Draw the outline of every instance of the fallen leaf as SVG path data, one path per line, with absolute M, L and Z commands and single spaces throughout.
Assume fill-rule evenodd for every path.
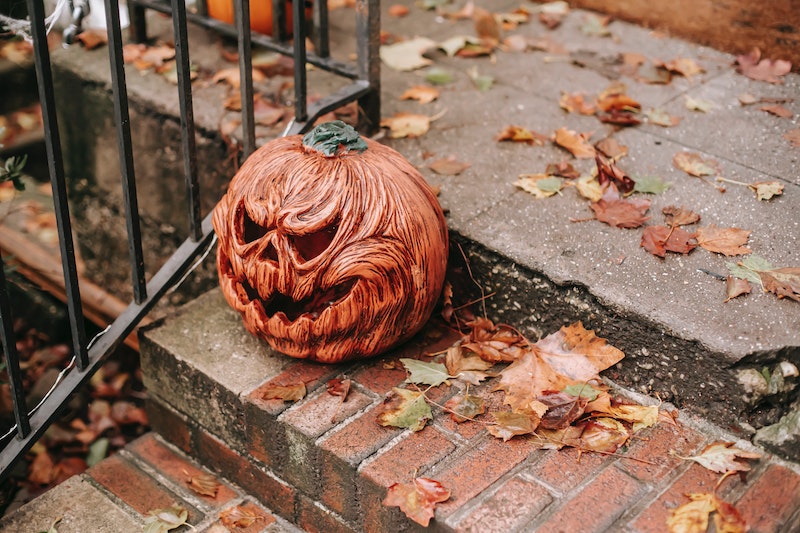
M 727 262 L 726 264 L 731 274 L 741 279 L 745 279 L 753 283 L 761 285 L 762 283 L 759 271 L 767 271 L 774 268 L 766 259 L 757 255 L 750 255 L 740 260 L 738 263 Z
M 686 208 L 671 205 L 666 207 L 662 208 L 662 213 L 665 215 L 667 226 L 677 226 L 690 225 L 699 222 L 701 218 L 700 215 Z
M 597 378 L 599 372 L 615 364 L 624 358 L 624 352 L 608 344 L 606 340 L 595 335 L 594 331 L 585 329 L 581 322 L 577 322 L 568 326 L 562 326 L 559 331 L 546 336 L 534 344 L 542 359 L 547 362 L 554 371 L 575 381 L 584 382 Z M 551 390 L 562 390 L 564 387 L 556 387 Z
M 401 18 L 406 16 L 410 13 L 410 9 L 407 6 L 399 4 L 394 4 L 388 7 L 388 14 L 394 17 Z
M 659 418 L 659 409 L 657 405 L 649 406 L 625 404 L 610 407 L 606 412 L 614 419 L 621 420 L 633 424 L 632 429 L 634 433 L 646 428 L 651 427 L 657 423 Z
M 716 512 L 714 516 L 715 529 L 717 533 L 745 533 L 749 530 L 747 524 L 737 509 L 729 503 L 721 499 L 715 494 L 713 494 L 713 502 Z
M 787 268 L 781 268 L 758 272 L 761 279 L 762 285 L 765 291 L 774 293 L 780 298 L 787 297 L 796 301 L 800 302 L 800 268 L 796 267 L 789 267 Z
M 618 228 L 636 228 L 642 226 L 650 217 L 645 215 L 650 206 L 650 200 L 646 199 L 616 199 L 608 200 L 602 197 L 600 200 L 591 204 L 590 207 L 594 212 L 597 220 Z
M 749 185 L 748 187 L 755 192 L 758 200 L 768 200 L 775 196 L 782 195 L 784 187 L 784 185 L 777 181 L 766 181 L 762 182 L 756 182 Z
M 660 109 L 650 108 L 643 113 L 648 122 L 663 127 L 670 127 L 678 125 L 680 122 L 680 118 L 675 116 L 669 115 L 669 113 Z
M 695 75 L 705 72 L 705 69 L 697 63 L 694 59 L 688 58 L 678 58 L 662 64 L 668 70 L 679 74 L 689 79 Z
M 739 103 L 743 106 L 751 105 L 759 102 L 760 100 L 755 96 L 749 93 L 744 93 L 738 96 Z
M 259 93 L 254 96 L 254 119 L 256 124 L 268 127 L 275 125 L 282 120 L 287 114 L 287 109 L 272 102 L 264 98 Z
M 737 71 L 742 74 L 751 79 L 759 81 L 765 81 L 776 84 L 782 82 L 781 76 L 788 74 L 791 70 L 791 62 L 783 60 L 777 60 L 761 59 L 761 52 L 756 46 L 748 54 L 742 55 L 736 57 Z
M 595 401 L 600 395 L 601 391 L 586 383 L 581 383 L 579 384 L 572 384 L 564 388 L 562 392 L 572 396 L 584 398 L 589 402 Z
M 485 92 L 491 89 L 494 83 L 495 78 L 489 75 L 483 75 L 479 73 L 477 66 L 473 66 L 466 71 L 468 76 L 475 86 L 480 92 Z
M 718 162 L 712 159 L 703 159 L 698 153 L 684 152 L 678 152 L 673 158 L 673 165 L 677 168 L 695 177 L 699 177 L 718 174 L 719 172 L 719 166 Z
M 531 194 L 535 197 L 541 199 L 555 195 L 562 189 L 562 180 L 557 177 L 544 174 L 521 174 L 514 183 L 514 185 Z
M 641 245 L 645 250 L 654 255 L 664 258 L 667 251 L 683 254 L 687 254 L 693 250 L 697 245 L 694 241 L 695 234 L 686 232 L 678 227 L 656 226 L 648 226 L 642 231 Z
M 718 442 L 706 446 L 702 452 L 698 455 L 686 458 L 688 460 L 695 461 L 707 469 L 714 472 L 726 474 L 733 472 L 745 472 L 750 470 L 750 466 L 739 460 L 755 460 L 761 458 L 761 454 L 742 450 L 734 446 L 733 442 Z
M 792 145 L 796 147 L 800 147 L 800 127 L 789 131 L 782 136 L 792 144 Z
M 613 160 L 617 160 L 628 154 L 628 147 L 622 145 L 615 139 L 611 137 L 608 137 L 603 139 L 594 145 L 598 151 L 607 157 Z
M 580 436 L 579 443 L 580 449 L 584 451 L 593 451 L 603 453 L 613 453 L 625 444 L 630 437 L 630 434 L 625 426 L 620 422 L 611 418 L 602 417 L 598 418 L 590 419 L 583 424 L 583 430 Z
M 170 507 L 157 509 L 149 511 L 147 516 L 144 520 L 144 526 L 143 533 L 164 533 L 187 524 L 188 515 L 188 511 L 179 505 L 175 505 Z
M 258 520 L 263 518 L 241 505 L 236 506 L 222 511 L 219 516 L 222 524 L 228 528 L 247 528 L 254 524 Z
M 454 57 L 458 52 L 464 48 L 471 39 L 470 37 L 463 35 L 457 35 L 449 38 L 437 44 L 437 48 L 442 50 L 450 57 Z
M 449 412 L 451 419 L 457 423 L 462 423 L 471 419 L 485 412 L 484 400 L 482 397 L 471 395 L 465 393 L 457 396 L 450 399 L 445 405 Z
M 390 486 L 383 502 L 384 506 L 397 506 L 410 519 L 424 527 L 428 526 L 430 521 L 434 516 L 436 504 L 446 501 L 450 498 L 450 490 L 437 481 L 427 478 L 415 478 L 412 483 L 396 483 Z
M 472 351 L 481 358 L 492 363 L 501 362 L 512 362 L 526 354 L 530 349 L 528 342 L 521 334 L 509 326 L 501 325 L 496 326 L 488 319 L 480 317 L 466 324 L 471 329 L 469 337 L 462 345 L 464 349 Z
M 446 382 L 450 379 L 455 377 L 448 374 L 445 364 L 430 362 L 425 362 L 414 359 L 406 358 L 401 358 L 400 361 L 409 373 L 409 375 L 405 382 L 409 383 L 422 384 L 432 386 L 437 386 Z
M 276 385 L 272 384 L 265 386 L 262 390 L 262 399 L 266 400 L 275 399 L 279 399 L 285 401 L 298 401 L 306 396 L 307 393 L 305 383 L 301 382 L 289 385 Z
M 494 436 L 501 439 L 505 442 L 516 436 L 530 434 L 534 432 L 538 425 L 537 415 L 529 413 L 521 413 L 500 411 L 493 413 L 496 423 L 486 426 L 487 431 Z
M 458 175 L 471 166 L 471 163 L 462 162 L 458 161 L 453 155 L 448 157 L 435 160 L 428 164 L 428 167 L 437 174 L 442 175 Z
M 694 98 L 687 95 L 683 98 L 685 98 L 685 107 L 690 110 L 695 111 L 706 113 L 711 111 L 717 107 L 713 102 L 704 99 Z
M 745 246 L 752 231 L 735 228 L 719 228 L 713 225 L 703 228 L 698 228 L 697 233 L 697 239 L 698 245 L 707 250 L 729 256 L 750 254 L 752 250 Z
M 566 392 L 552 391 L 547 391 L 536 399 L 548 407 L 548 409 L 541 418 L 540 427 L 547 429 L 561 429 L 570 425 L 583 415 L 588 400 L 580 396 L 574 396 Z M 571 385 L 572 388 L 577 385 Z
M 432 60 L 422 57 L 424 53 L 431 48 L 435 47 L 436 43 L 430 39 L 423 37 L 417 37 L 413 39 L 389 45 L 381 45 L 379 52 L 380 58 L 387 66 L 395 70 L 402 71 L 410 71 L 424 67 L 432 64 Z
M 106 30 L 94 29 L 89 28 L 82 31 L 74 39 L 82 44 L 86 50 L 91 50 L 99 47 L 107 43 L 108 38 Z
M 611 16 L 604 16 L 593 14 L 589 14 L 584 18 L 584 22 L 580 28 L 583 33 L 590 36 L 607 37 L 611 35 L 608 25 L 611 20 Z
M 769 105 L 763 106 L 759 108 L 761 110 L 782 118 L 793 118 L 793 112 L 785 107 L 777 104 L 773 105 Z
M 459 11 L 453 12 L 447 12 L 443 13 L 443 17 L 453 20 L 459 20 L 468 19 L 472 18 L 474 10 L 474 2 L 470 0 Z
M 723 301 L 727 302 L 741 295 L 750 293 L 752 289 L 750 282 L 744 279 L 737 278 L 732 275 L 728 275 L 726 278 L 726 299 Z
M 432 67 L 425 72 L 424 80 L 435 85 L 445 85 L 454 81 L 453 73 L 446 69 L 439 67 Z
M 710 514 L 714 511 L 713 494 L 703 493 L 701 494 L 686 494 L 691 501 L 673 510 L 667 521 L 667 526 L 670 533 L 706 533 L 708 526 Z
M 543 146 L 548 140 L 547 136 L 541 134 L 520 126 L 511 125 L 502 130 L 496 137 L 497 141 L 523 142 L 532 145 Z
M 639 176 L 634 179 L 635 184 L 633 191 L 648 194 L 660 194 L 668 190 L 671 184 L 666 182 L 660 176 Z
M 45 449 L 36 455 L 29 468 L 28 480 L 32 483 L 44 486 L 51 484 L 55 478 L 56 474 L 55 469 L 55 464 L 50 454 Z
M 175 50 L 172 46 L 166 45 L 159 45 L 155 46 L 147 46 L 133 61 L 136 68 L 141 71 L 156 67 L 161 66 L 166 62 L 175 58 Z
M 601 187 L 605 186 L 610 183 L 614 185 L 617 191 L 623 195 L 627 195 L 634 191 L 635 182 L 620 169 L 616 165 L 613 160 L 607 160 L 599 154 L 596 154 L 595 159 L 597 170 L 597 176 Z
M 483 359 L 477 355 L 465 356 L 464 351 L 459 344 L 448 349 L 445 356 L 445 364 L 448 374 L 467 382 L 476 385 L 488 377 L 485 371 L 492 367 L 494 363 Z
M 593 102 L 587 102 L 584 97 L 584 94 L 579 92 L 575 93 L 566 93 L 562 92 L 559 102 L 560 107 L 569 113 L 573 113 L 575 112 L 586 115 L 594 115 L 597 110 L 597 105 Z
M 440 95 L 439 90 L 433 87 L 421 85 L 417 85 L 411 87 L 404 92 L 400 97 L 401 100 L 407 100 L 411 99 L 416 100 L 422 104 L 429 103 L 437 99 Z
M 472 16 L 476 33 L 481 40 L 495 45 L 500 42 L 501 34 L 500 27 L 493 13 L 479 7 L 474 7 Z
M 548 163 L 545 173 L 552 176 L 558 176 L 570 179 L 576 179 L 580 177 L 580 173 L 569 161 L 562 161 L 558 163 Z
M 395 387 L 383 402 L 382 409 L 377 418 L 379 424 L 383 426 L 391 426 L 411 429 L 413 431 L 419 431 L 423 429 L 429 420 L 433 418 L 431 410 L 422 392 L 403 389 Z
M 579 178 L 574 184 L 580 195 L 592 202 L 598 202 L 602 197 L 602 189 L 599 182 L 596 177 L 587 175 Z
M 511 406 L 513 412 L 523 412 L 536 411 L 536 407 L 542 403 L 536 399 L 548 390 L 562 390 L 567 386 L 577 381 L 556 372 L 550 364 L 542 358 L 538 350 L 529 350 L 521 358 L 514 362 L 501 372 L 499 381 L 494 389 L 505 391 L 504 403 Z
M 515 52 L 524 52 L 528 50 L 530 46 L 529 39 L 525 36 L 516 34 L 506 37 L 503 41 L 503 46 L 506 51 Z
M 190 477 L 186 482 L 190 489 L 197 494 L 210 497 L 215 498 L 221 485 L 219 481 L 213 476 L 209 474 L 200 474 L 202 475 Z
M 380 123 L 380 127 L 385 127 L 390 129 L 389 138 L 411 138 L 418 137 L 426 133 L 430 127 L 431 117 L 425 115 L 406 113 L 396 113 L 394 116 L 382 119 Z
M 596 154 L 595 149 L 588 140 L 588 134 L 578 133 L 572 130 L 562 127 L 555 132 L 555 143 L 570 152 L 576 157 L 580 159 L 587 158 L 594 158 Z
M 341 397 L 343 402 L 345 402 L 349 393 L 351 385 L 351 380 L 349 379 L 334 378 L 327 382 L 327 392 L 333 396 Z
M 231 67 L 229 68 L 221 69 L 215 73 L 212 79 L 212 83 L 218 83 L 222 82 L 226 83 L 235 89 L 240 89 L 240 72 L 238 67 Z M 260 71 L 256 69 L 252 69 L 253 82 L 260 82 L 266 79 L 265 75 Z

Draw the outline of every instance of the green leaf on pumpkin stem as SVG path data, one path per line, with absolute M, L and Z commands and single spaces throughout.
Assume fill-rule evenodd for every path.
M 304 136 L 302 141 L 303 145 L 318 151 L 326 156 L 332 157 L 342 152 L 347 153 L 351 151 L 363 152 L 368 148 L 367 144 L 353 127 L 340 120 L 336 120 L 318 125 L 310 131 Z

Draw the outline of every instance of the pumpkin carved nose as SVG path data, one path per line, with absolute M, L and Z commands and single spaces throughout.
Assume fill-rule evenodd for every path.
M 338 229 L 338 225 L 331 225 L 309 234 L 301 235 L 290 235 L 288 238 L 290 245 L 294 247 L 298 257 L 303 262 L 308 262 L 322 254 L 332 243 Z

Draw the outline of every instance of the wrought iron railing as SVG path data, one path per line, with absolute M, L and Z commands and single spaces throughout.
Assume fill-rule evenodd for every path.
M 8 476 L 11 468 L 26 452 L 58 416 L 61 409 L 133 330 L 166 292 L 180 282 L 214 242 L 209 214 L 201 214 L 197 167 L 187 22 L 195 23 L 236 38 L 238 42 L 242 108 L 242 158 L 255 151 L 255 141 L 251 55 L 253 44 L 294 57 L 295 104 L 294 117 L 283 134 L 301 133 L 310 128 L 318 117 L 352 101 L 358 101 L 361 127 L 368 130 L 377 128 L 379 113 L 379 0 L 355 0 L 357 60 L 355 66 L 331 59 L 329 47 L 327 1 L 314 1 L 310 30 L 315 42 L 314 53 L 306 51 L 306 38 L 309 29 L 304 2 L 293 1 L 293 39 L 287 41 L 285 1 L 271 0 L 275 16 L 275 39 L 249 31 L 249 0 L 234 0 L 235 24 L 231 25 L 205 17 L 202 4 L 199 14 L 187 13 L 185 0 L 128 0 L 135 38 L 141 42 L 147 38 L 145 10 L 155 10 L 172 15 L 176 51 L 184 175 L 188 200 L 189 236 L 149 281 L 145 282 L 145 266 L 134 170 L 137 154 L 133 153 L 132 145 L 118 0 L 105 0 L 105 7 L 114 109 L 117 133 L 123 202 L 125 206 L 133 301 L 100 335 L 89 341 L 84 323 L 81 299 L 81 284 L 76 266 L 75 251 L 53 86 L 53 80 L 45 26 L 44 0 L 27 0 L 51 186 L 56 217 L 74 357 L 59 375 L 56 384 L 37 406 L 27 406 L 13 330 L 14 305 L 10 300 L 0 256 L 0 335 L 9 377 L 15 423 L 0 439 L 0 481 Z M 337 92 L 308 105 L 306 67 L 308 63 L 353 81 Z

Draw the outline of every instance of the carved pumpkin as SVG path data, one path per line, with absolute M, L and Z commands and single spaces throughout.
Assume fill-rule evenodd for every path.
M 272 0 L 250 0 L 250 25 L 252 30 L 271 36 L 273 32 L 273 11 Z M 230 24 L 234 24 L 234 13 L 233 0 L 206 0 L 207 8 L 209 16 L 216 19 Z M 293 15 L 292 11 L 291 0 L 286 0 L 285 4 L 286 20 L 286 28 L 288 33 L 292 34 L 292 25 Z
M 339 120 L 319 126 L 306 135 L 274 139 L 252 154 L 231 181 L 228 191 L 215 208 L 213 222 L 219 240 L 217 262 L 221 287 L 228 303 L 242 315 L 246 329 L 289 356 L 331 363 L 375 355 L 407 339 L 420 329 L 431 314 L 444 282 L 449 238 L 444 217 L 434 193 L 415 168 L 396 151 L 371 140 L 363 140 L 354 129 Z

